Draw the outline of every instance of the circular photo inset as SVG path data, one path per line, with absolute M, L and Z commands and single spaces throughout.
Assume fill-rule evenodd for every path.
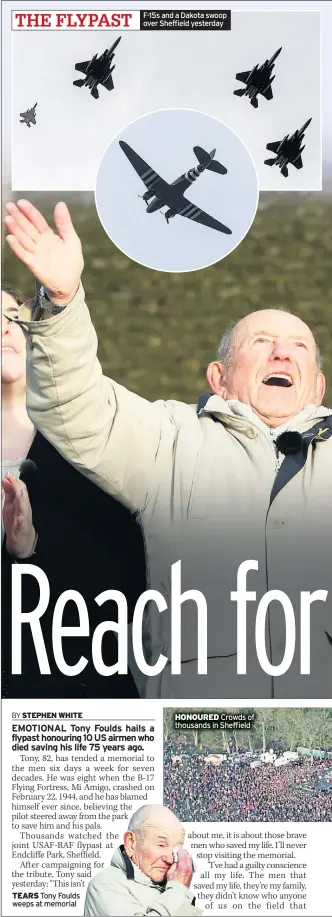
M 101 161 L 97 176 L 95 198 L 99 218 L 108 236 L 124 254 L 146 267 L 166 272 L 186 272 L 202 269 L 217 262 L 233 251 L 246 235 L 254 218 L 258 202 L 258 179 L 252 158 L 239 137 L 227 126 L 213 117 L 191 110 L 168 109 L 150 113 L 129 124 L 109 145 Z

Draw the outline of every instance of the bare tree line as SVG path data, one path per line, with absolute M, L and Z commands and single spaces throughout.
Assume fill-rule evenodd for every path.
M 270 743 L 280 740 L 290 750 L 301 747 L 326 751 L 332 748 L 332 708 L 222 708 L 223 712 L 232 713 L 237 712 L 255 714 L 255 718 L 251 724 L 251 728 L 231 729 L 186 729 L 174 727 L 174 712 L 180 712 L 169 708 L 164 710 L 164 733 L 165 741 L 169 742 L 194 744 L 196 747 L 207 746 L 212 750 L 229 752 L 233 748 L 245 748 L 254 752 L 257 748 L 268 749 Z M 182 708 L 181 712 L 199 713 L 210 712 L 207 708 Z M 213 712 L 222 712 L 215 708 Z

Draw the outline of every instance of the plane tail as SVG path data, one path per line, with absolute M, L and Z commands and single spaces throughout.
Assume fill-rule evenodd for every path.
M 215 150 L 209 153 L 199 146 L 194 146 L 194 152 L 200 164 L 206 164 L 206 168 L 211 171 L 220 174 L 227 174 L 227 169 L 218 161 L 217 161 L 212 158 L 215 154 Z
M 288 177 L 288 170 L 287 166 L 283 166 L 281 169 L 281 173 L 284 177 Z
M 239 89 L 235 90 L 233 94 L 234 94 L 239 97 L 245 96 L 244 95 L 246 91 L 246 88 L 241 88 L 243 89 Z
M 249 101 L 251 101 L 251 105 L 256 109 L 258 108 L 258 100 L 256 96 L 255 96 Z
M 276 158 L 270 158 L 266 160 L 263 162 L 267 165 L 271 166 L 275 164 L 276 162 Z
M 85 84 L 85 80 L 84 79 L 81 79 L 73 81 L 73 85 L 80 87 L 81 87 Z

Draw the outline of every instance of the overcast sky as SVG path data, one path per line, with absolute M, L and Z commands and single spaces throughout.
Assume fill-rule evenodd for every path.
M 101 87 L 99 100 L 94 100 L 86 88 L 78 89 L 71 84 L 77 75 L 74 64 L 106 49 L 105 33 L 14 33 L 13 123 L 15 147 L 13 185 L 16 190 L 49 189 L 92 189 L 100 160 L 111 139 L 132 120 L 149 111 L 174 105 L 201 110 L 221 119 L 240 134 L 252 154 L 258 169 L 261 189 L 287 189 L 320 188 L 319 57 L 319 25 L 316 13 L 299 16 L 298 3 L 268 3 L 268 9 L 278 11 L 271 15 L 247 12 L 251 3 L 232 3 L 234 12 L 232 31 L 223 33 L 125 33 L 116 51 L 114 78 L 115 90 L 110 94 Z M 260 98 L 258 111 L 254 110 L 247 99 L 234 97 L 236 71 L 248 69 L 274 52 L 282 43 L 283 49 L 275 64 L 274 98 L 270 103 Z M 303 123 L 309 117 L 314 118 L 307 131 L 303 171 L 291 170 L 289 179 L 284 180 L 277 169 L 264 166 L 266 142 L 277 140 Z M 323 3 L 323 86 L 323 113 L 324 159 L 331 161 L 332 131 L 331 102 L 326 89 L 331 84 L 332 64 L 327 49 L 332 36 L 332 2 Z M 8 31 L 11 8 L 26 9 L 26 4 L 6 2 L 3 6 L 4 66 L 4 83 L 8 87 L 10 73 Z M 4 153 L 5 175 L 10 172 L 10 92 L 3 94 Z M 29 129 L 19 123 L 19 113 L 37 102 L 37 126 Z M 61 3 L 61 9 L 90 9 L 91 3 L 74 1 Z M 200 9 L 200 3 L 165 3 L 162 8 Z M 322 4 L 315 2 L 303 2 L 300 8 L 318 11 Z M 56 8 L 52 3 L 35 2 L 33 8 L 42 10 Z M 209 2 L 209 9 L 227 9 L 229 4 Z M 109 9 L 109 2 L 98 1 L 98 9 Z M 251 4 L 258 11 L 266 9 L 267 3 Z M 130 9 L 139 8 L 143 3 L 130 3 Z M 128 3 L 119 3 L 118 9 L 128 9 Z M 242 16 L 236 15 L 239 9 L 246 9 Z M 255 28 L 247 26 L 255 17 Z M 181 55 L 175 53 L 181 41 Z M 43 156 L 39 145 L 43 138 Z M 280 10 L 297 10 L 288 14 Z
M 258 182 L 253 162 L 247 150 L 235 133 L 215 119 L 200 113 L 177 110 L 158 112 L 142 117 L 128 127 L 120 136 L 163 178 L 170 183 L 199 163 L 192 149 L 197 145 L 208 151 L 216 149 L 215 159 L 227 168 L 227 174 L 219 175 L 206 169 L 185 193 L 184 197 L 233 231 L 228 235 L 180 216 L 171 219 L 169 225 L 159 211 L 148 215 L 145 202 L 138 198 L 147 189 L 120 147 L 117 139 L 112 142 L 102 161 L 97 177 L 96 202 L 99 217 L 107 233 L 123 252 L 146 266 L 165 271 L 188 271 L 205 267 L 224 257 L 237 246 L 248 230 L 254 217 L 258 201 Z

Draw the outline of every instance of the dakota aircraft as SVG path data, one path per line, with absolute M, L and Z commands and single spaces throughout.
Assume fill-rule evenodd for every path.
M 258 109 L 258 94 L 262 95 L 268 101 L 272 99 L 273 95 L 271 85 L 276 76 L 271 74 L 274 68 L 274 62 L 281 52 L 281 46 L 270 59 L 265 61 L 262 65 L 255 65 L 253 69 L 249 71 L 240 72 L 236 74 L 236 79 L 246 84 L 245 88 L 235 90 L 234 94 L 239 97 L 248 96 L 253 107 Z
M 121 39 L 121 35 L 119 37 L 108 51 L 107 48 L 100 56 L 94 55 L 90 61 L 80 62 L 75 65 L 75 69 L 85 74 L 84 79 L 74 80 L 73 85 L 80 87 L 85 86 L 91 90 L 91 94 L 95 99 L 99 99 L 98 85 L 102 85 L 110 92 L 114 87 L 112 72 L 115 68 L 115 63 L 112 67 L 110 66 L 115 56 L 114 52 Z
M 147 205 L 146 212 L 151 213 L 161 209 L 164 205 L 168 208 L 164 214 L 168 225 L 170 219 L 178 215 L 183 216 L 223 233 L 229 234 L 233 231 L 193 204 L 183 194 L 199 176 L 207 169 L 218 174 L 223 175 L 227 173 L 227 168 L 214 159 L 216 151 L 215 149 L 208 153 L 202 148 L 196 145 L 193 149 L 199 164 L 182 175 L 170 184 L 162 178 L 125 142 L 120 140 L 119 145 L 134 168 L 148 189 L 141 197 Z
M 264 161 L 267 165 L 271 166 L 276 165 L 280 167 L 281 174 L 285 177 L 288 177 L 288 164 L 293 165 L 297 170 L 302 169 L 303 165 L 301 154 L 305 147 L 305 144 L 301 145 L 303 141 L 305 131 L 312 119 L 310 118 L 300 129 L 295 131 L 292 135 L 286 135 L 282 140 L 266 144 L 266 148 L 276 154 L 275 158 L 270 158 Z
M 23 113 L 20 113 L 20 123 L 24 123 L 30 128 L 31 124 L 35 125 L 36 123 L 36 107 L 38 103 L 35 103 L 34 107 L 30 109 Z

